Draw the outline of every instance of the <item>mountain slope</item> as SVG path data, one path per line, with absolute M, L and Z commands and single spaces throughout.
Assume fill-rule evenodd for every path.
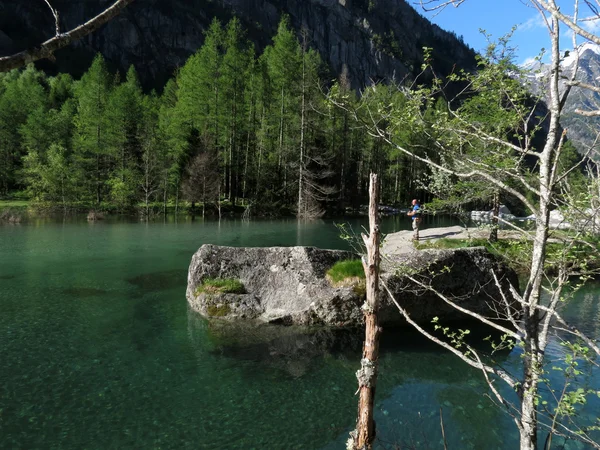
M 385 79 L 398 81 L 418 74 L 422 61 L 422 46 L 433 47 L 436 67 L 440 73 L 448 73 L 455 64 L 460 67 L 474 67 L 474 52 L 453 34 L 444 31 L 421 16 L 403 0 L 136 0 L 123 14 L 94 34 L 56 54 L 57 63 L 43 62 L 42 67 L 47 70 L 69 72 L 77 76 L 85 70 L 96 52 L 101 52 L 112 65 L 123 70 L 133 63 L 147 87 L 160 87 L 203 42 L 203 33 L 215 16 L 225 23 L 234 15 L 239 17 L 259 51 L 269 44 L 282 15 L 286 13 L 298 34 L 302 28 L 308 29 L 309 44 L 319 51 L 334 73 L 339 74 L 346 65 L 353 87 L 360 88 L 374 81 Z M 53 35 L 54 29 L 53 19 L 44 1 L 17 2 L 9 0 L 0 0 L 0 54 L 5 55 L 36 44 Z M 71 28 L 91 17 L 109 4 L 111 0 L 95 0 L 80 2 L 69 0 L 54 0 L 52 5 L 60 11 L 64 29 Z
M 586 117 L 576 113 L 577 109 L 588 111 L 600 109 L 600 94 L 586 89 L 573 87 L 566 103 L 561 124 L 566 129 L 569 139 L 574 142 L 580 152 L 585 153 L 589 146 L 593 145 L 600 126 L 600 118 Z M 594 44 L 586 43 L 574 50 L 566 53 L 561 63 L 562 70 L 565 77 L 570 77 L 578 63 L 578 67 L 576 79 L 583 83 L 598 86 L 600 79 L 600 46 Z M 543 95 L 544 87 L 547 82 L 549 66 L 545 65 L 538 65 L 534 67 L 529 67 L 531 74 L 528 79 L 534 91 Z
M 590 111 L 600 109 L 600 94 L 586 89 L 574 87 L 565 106 L 566 112 L 563 118 L 563 125 L 568 131 L 568 136 L 577 144 L 580 151 L 585 152 L 589 146 L 593 145 L 600 127 L 600 118 L 585 117 L 575 112 L 576 109 Z M 579 55 L 579 67 L 577 73 L 577 80 L 587 84 L 597 86 L 600 80 L 600 46 L 590 44 L 586 44 L 578 49 Z M 571 74 L 576 62 L 574 57 L 568 56 L 563 63 L 565 73 Z

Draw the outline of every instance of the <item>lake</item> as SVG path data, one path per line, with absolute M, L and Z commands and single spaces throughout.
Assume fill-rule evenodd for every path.
M 63 449 L 153 449 L 342 449 L 355 421 L 357 402 L 355 372 L 359 366 L 362 336 L 351 332 L 309 331 L 292 327 L 256 327 L 208 322 L 188 309 L 185 297 L 187 269 L 192 255 L 203 243 L 238 246 L 313 245 L 326 248 L 347 248 L 332 220 L 301 223 L 291 220 L 241 222 L 236 220 L 208 221 L 190 219 L 149 224 L 116 219 L 95 223 L 74 218 L 65 220 L 39 219 L 18 225 L 0 225 L 0 447 L 8 449 L 58 448 Z M 377 448 L 443 448 L 440 426 L 440 408 L 450 449 L 515 449 L 517 432 L 509 417 L 489 400 L 482 375 L 412 332 L 384 330 L 376 398 Z M 600 337 L 600 284 L 591 284 L 580 291 L 564 315 L 591 336 Z M 406 216 L 384 218 L 383 233 L 411 228 Z M 497 356 L 507 370 L 518 368 L 518 351 Z M 581 414 L 591 420 L 600 408 L 598 400 L 591 400 Z M 600 378 L 597 368 L 585 377 L 586 384 L 597 389 Z M 561 355 L 563 350 L 556 338 L 547 349 L 550 355 Z M 356 233 L 367 220 L 350 220 Z M 586 448 L 570 441 L 564 448 Z M 425 226 L 447 225 L 443 220 Z

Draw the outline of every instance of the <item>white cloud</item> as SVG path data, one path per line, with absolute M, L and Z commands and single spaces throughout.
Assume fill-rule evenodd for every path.
M 545 25 L 542 17 L 540 14 L 536 14 L 536 15 L 532 17 L 523 23 L 522 23 L 517 27 L 517 31 L 529 31 L 544 27 Z
M 583 28 L 592 33 L 597 34 L 600 30 L 600 19 L 590 19 L 592 20 L 588 20 L 581 22 Z
M 537 64 L 537 59 L 533 57 L 531 57 L 526 59 L 519 65 L 524 68 L 529 68 Z

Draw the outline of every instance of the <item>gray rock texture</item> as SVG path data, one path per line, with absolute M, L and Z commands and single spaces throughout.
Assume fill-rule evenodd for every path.
M 361 299 L 353 293 L 352 288 L 335 288 L 325 279 L 326 271 L 338 261 L 353 258 L 352 254 L 344 251 L 322 250 L 311 247 L 240 248 L 203 245 L 193 257 L 188 274 L 187 298 L 193 309 L 208 317 L 218 317 L 226 319 L 258 319 L 262 321 L 279 323 L 347 325 L 359 322 Z M 245 288 L 246 294 L 196 294 L 197 287 L 207 278 L 232 278 L 240 280 Z
M 518 290 L 518 275 L 498 258 L 483 247 L 474 247 L 450 250 L 431 250 L 415 251 L 399 255 L 392 255 L 382 263 L 383 273 L 382 277 L 398 301 L 409 313 L 412 319 L 420 323 L 429 323 L 435 317 L 439 317 L 441 322 L 468 319 L 465 315 L 440 298 L 436 291 L 463 308 L 496 320 L 501 320 L 505 317 L 506 305 L 492 275 L 492 270 L 501 282 L 503 292 L 507 299 L 511 298 L 509 291 L 509 283 Z M 381 323 L 403 323 L 397 308 L 386 294 L 381 304 L 380 319 Z M 511 308 L 517 306 L 511 301 Z
M 187 298 L 191 308 L 207 317 L 230 320 L 247 319 L 274 323 L 312 325 L 345 326 L 359 326 L 363 320 L 362 305 L 365 299 L 355 283 L 336 287 L 326 278 L 326 271 L 340 260 L 356 258 L 352 253 L 305 247 L 240 248 L 203 245 L 193 257 L 188 274 Z M 483 248 L 452 250 L 416 251 L 394 255 L 383 262 L 382 276 L 396 298 L 408 311 L 413 319 L 425 324 L 437 316 L 442 320 L 463 320 L 467 317 L 443 301 L 433 292 L 409 280 L 409 276 L 445 295 L 466 308 L 493 318 L 499 318 L 498 311 L 503 312 L 505 307 L 491 274 L 492 269 L 502 281 L 506 291 L 508 281 L 518 287 L 517 275 Z M 197 289 L 205 278 L 235 278 L 244 284 L 245 294 L 198 294 Z M 382 294 L 380 320 L 383 325 L 405 325 L 405 321 L 386 294 Z
M 575 112 L 578 109 L 589 111 L 597 109 L 600 99 L 600 93 L 592 90 L 575 86 L 571 90 L 565 104 L 561 119 L 561 124 L 567 131 L 567 136 L 581 153 L 585 154 L 589 148 L 595 145 L 596 134 L 600 123 L 600 117 L 585 117 Z M 585 84 L 596 86 L 600 77 L 600 46 L 587 42 L 581 44 L 575 49 L 566 52 L 561 60 L 561 68 L 563 72 L 563 76 L 560 82 L 560 89 L 564 90 L 567 85 L 566 81 L 571 77 L 573 72 L 577 67 L 576 79 Z M 537 62 L 527 68 L 532 70 L 524 81 L 530 86 L 531 90 L 549 102 L 549 92 L 548 88 L 550 71 L 550 65 Z
M 335 74 L 340 74 L 345 66 L 355 89 L 383 79 L 399 81 L 420 71 L 424 46 L 431 47 L 438 73 L 449 73 L 454 65 L 461 67 L 475 67 L 474 53 L 456 36 L 441 29 L 422 17 L 405 0 L 188 0 L 137 0 L 120 15 L 100 30 L 80 41 L 56 53 L 57 63 L 44 62 L 44 68 L 69 72 L 77 76 L 86 70 L 96 52 L 102 53 L 112 66 L 125 71 L 133 63 L 146 87 L 159 87 L 203 44 L 205 31 L 214 17 L 226 22 L 237 15 L 260 53 L 270 43 L 283 14 L 288 15 L 292 25 L 299 35 L 302 28 L 307 29 L 309 44 L 319 52 Z M 6 55 L 38 44 L 54 35 L 54 20 L 44 1 L 0 0 L 0 55 Z M 88 20 L 114 0 L 52 0 L 52 4 L 60 13 L 64 29 L 70 29 Z

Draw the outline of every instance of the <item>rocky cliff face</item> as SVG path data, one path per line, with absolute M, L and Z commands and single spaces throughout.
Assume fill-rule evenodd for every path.
M 346 65 L 353 87 L 359 88 L 373 81 L 392 79 L 399 81 L 408 76 L 413 76 L 420 70 L 423 46 L 432 47 L 438 70 L 442 73 L 450 71 L 455 64 L 461 67 L 473 66 L 474 52 L 453 35 L 432 24 L 421 16 L 403 0 L 136 0 L 125 12 L 96 33 L 58 53 L 56 63 L 44 63 L 43 68 L 70 72 L 77 76 L 85 70 L 96 52 L 100 52 L 116 67 L 124 70 L 133 63 L 146 86 L 159 87 L 203 43 L 203 35 L 214 16 L 225 22 L 235 15 L 240 18 L 251 39 L 260 51 L 269 43 L 283 14 L 289 15 L 292 26 L 299 32 L 304 27 L 308 32 L 310 46 L 319 50 L 323 58 L 338 75 Z M 44 1 L 28 1 L 0 0 L 0 54 L 8 54 L 41 42 L 54 34 L 53 19 Z M 67 0 L 54 0 L 51 4 L 60 11 L 64 30 L 91 18 L 113 0 L 94 0 L 82 2 Z
M 600 94 L 588 89 L 573 87 L 567 100 L 561 122 L 562 126 L 567 129 L 567 134 L 569 138 L 576 146 L 581 153 L 586 153 L 590 146 L 594 145 L 600 124 L 600 118 L 582 116 L 574 111 L 578 109 L 586 111 L 592 111 L 600 108 Z M 600 79 L 600 46 L 590 43 L 586 43 L 574 50 L 566 53 L 564 59 L 560 62 L 565 77 L 570 77 L 577 63 L 577 80 L 588 85 L 597 86 Z M 532 71 L 527 80 L 531 85 L 534 92 L 544 94 L 548 81 L 550 66 L 537 64 L 529 67 Z M 580 57 L 578 62 L 576 56 Z M 562 88 L 564 89 L 564 82 Z

